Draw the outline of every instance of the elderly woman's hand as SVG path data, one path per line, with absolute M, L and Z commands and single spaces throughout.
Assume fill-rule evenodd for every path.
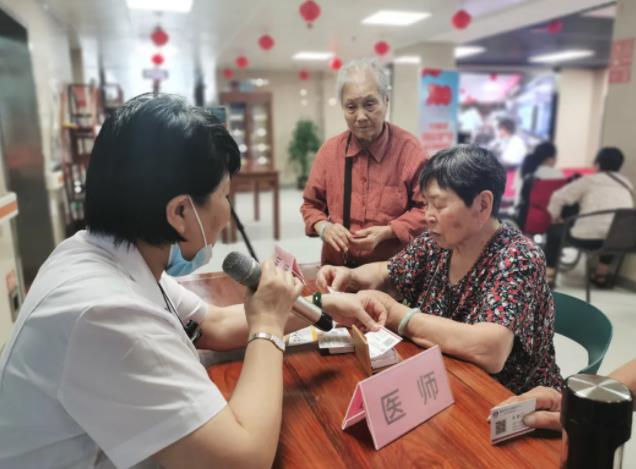
M 359 230 L 353 233 L 353 239 L 351 240 L 350 247 L 353 252 L 358 255 L 362 255 L 370 253 L 383 241 L 394 237 L 393 229 L 389 226 L 373 226 Z
M 343 292 L 355 292 L 358 288 L 354 280 L 352 268 L 325 265 L 318 271 L 316 279 L 316 284 L 319 290 L 326 293 L 330 288 L 336 291 Z
M 396 305 L 400 305 L 401 304 L 390 295 L 382 291 L 369 289 L 365 290 L 358 291 L 357 295 L 363 298 L 370 298 L 381 303 L 387 310 L 387 313 L 390 313 L 391 309 Z
M 561 393 L 555 389 L 542 386 L 538 386 L 520 395 L 511 397 L 496 406 L 500 406 L 532 399 L 536 399 L 536 411 L 525 416 L 523 422 L 529 426 L 538 429 L 546 429 L 558 431 L 562 429 L 560 421 L 561 399 Z
M 363 296 L 347 293 L 335 293 L 322 295 L 322 303 L 323 309 L 337 321 L 340 325 L 350 326 L 354 324 L 363 331 L 369 330 L 376 331 L 385 324 L 387 316 L 387 310 L 381 302 L 370 296 Z
M 343 224 L 326 222 L 328 225 L 322 229 L 320 234 L 323 241 L 331 246 L 338 252 L 347 252 L 349 249 L 349 245 L 353 237 L 349 230 L 342 225 Z

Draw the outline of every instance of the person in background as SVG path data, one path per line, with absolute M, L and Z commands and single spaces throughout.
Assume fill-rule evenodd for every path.
M 519 167 L 527 153 L 527 148 L 523 139 L 516 134 L 516 125 L 513 119 L 507 118 L 501 118 L 498 122 L 497 126 L 498 134 L 498 138 L 494 143 L 492 149 L 498 157 L 499 160 L 506 169 L 513 169 Z
M 484 123 L 481 113 L 477 105 L 466 105 L 460 112 L 458 119 L 461 134 L 467 134 L 467 142 L 458 142 L 461 143 L 471 143 L 475 138 L 479 130 L 483 127 Z
M 555 168 L 557 152 L 555 145 L 550 142 L 542 142 L 535 147 L 532 153 L 528 154 L 525 158 L 516 177 L 515 187 L 517 188 L 515 199 L 515 203 L 517 214 L 517 224 L 522 228 L 525 224 L 526 218 L 529 206 L 530 194 L 534 180 L 557 180 L 566 178 L 560 169 Z
M 404 130 L 385 121 L 388 103 L 389 81 L 383 69 L 375 60 L 359 60 L 348 63 L 340 69 L 337 82 L 337 91 L 348 130 L 327 140 L 318 151 L 304 191 L 301 211 L 305 224 L 305 231 L 308 236 L 320 236 L 323 242 L 321 260 L 323 264 L 342 265 L 355 265 L 388 259 L 424 230 L 424 204 L 417 186 L 417 176 L 427 158 L 417 138 Z M 345 188 L 347 165 L 351 165 L 350 187 Z
M 578 205 L 580 215 L 597 211 L 634 207 L 634 198 L 632 182 L 618 172 L 621 168 L 624 161 L 624 154 L 616 147 L 604 147 L 598 153 L 594 163 L 597 173 L 584 176 L 568 184 L 552 194 L 548 208 L 554 223 L 548 231 L 545 251 L 547 266 L 546 273 L 548 282 L 554 284 L 556 276 L 560 246 L 564 228 L 561 218 L 561 214 L 565 206 Z M 586 217 L 576 221 L 567 235 L 566 244 L 587 249 L 598 249 L 603 245 L 613 219 L 612 214 Z M 591 281 L 600 287 L 608 286 L 608 275 L 613 256 L 604 254 L 599 260 Z
M 532 153 L 526 156 L 520 168 L 520 175 L 522 179 L 531 176 L 537 179 L 547 180 L 554 179 L 563 179 L 564 175 L 562 171 L 555 167 L 557 159 L 557 150 L 555 145 L 550 142 L 542 142 L 535 147 Z
M 178 243 L 184 259 L 192 261 L 202 252 L 207 260 L 220 232 L 230 218 L 228 198 L 230 176 L 239 170 L 241 154 L 225 127 L 216 125 L 207 111 L 189 106 L 179 96 L 145 94 L 130 100 L 106 119 L 95 141 L 87 173 L 86 192 L 86 228 L 60 244 L 42 266 L 27 295 L 10 338 L 0 356 L 0 468 L 127 468 L 133 466 L 174 468 L 233 467 L 270 467 L 275 456 L 281 423 L 283 384 L 283 333 L 306 326 L 306 322 L 290 314 L 291 305 L 303 287 L 291 274 L 277 269 L 271 260 L 263 263 L 258 289 L 246 292 L 245 303 L 226 307 L 209 305 L 164 273 L 172 243 Z M 246 346 L 239 379 L 228 401 L 210 379 L 194 348 L 225 350 Z M 338 305 L 332 305 L 332 295 L 323 295 L 322 306 L 339 322 L 376 329 L 380 326 L 366 311 L 383 323 L 381 304 L 358 296 L 338 297 Z
M 497 215 L 505 185 L 505 170 L 490 151 L 474 145 L 461 145 L 438 152 L 430 159 L 420 175 L 420 186 L 428 203 L 426 212 L 427 230 L 387 262 L 371 263 L 354 269 L 324 265 L 317 274 L 317 286 L 325 292 L 330 287 L 339 291 L 355 291 L 379 299 L 388 310 L 387 326 L 421 346 L 440 345 L 442 352 L 477 364 L 514 392 L 524 392 L 538 385 L 559 388 L 562 384 L 553 346 L 555 311 L 551 292 L 545 280 L 544 257 L 540 249 L 519 231 L 500 222 Z
M 560 420 L 561 402 L 562 395 L 557 389 L 539 386 L 523 394 L 509 398 L 497 405 L 498 406 L 519 402 L 531 399 L 536 399 L 536 411 L 525 416 L 523 422 L 529 426 L 538 429 L 546 429 L 560 431 L 562 428 Z M 609 377 L 614 379 L 622 383 L 629 388 L 633 396 L 636 396 L 636 360 L 635 358 L 610 374 Z M 634 400 L 634 410 L 636 410 L 636 397 Z

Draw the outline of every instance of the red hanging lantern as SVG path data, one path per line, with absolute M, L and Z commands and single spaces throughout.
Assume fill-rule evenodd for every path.
M 380 56 L 383 56 L 389 52 L 390 48 L 389 44 L 387 42 L 383 41 L 379 41 L 375 43 L 374 48 L 376 54 Z
M 169 35 L 165 32 L 161 26 L 157 26 L 153 31 L 150 37 L 152 41 L 156 46 L 160 47 L 164 45 L 168 42 L 169 38 Z
M 321 8 L 317 3 L 312 0 L 307 0 L 301 4 L 299 10 L 300 14 L 307 23 L 308 28 L 311 28 L 313 26 L 313 22 L 320 16 L 321 12 Z
M 304 69 L 299 71 L 298 76 L 301 81 L 305 81 L 309 79 L 309 72 L 306 70 Z
M 452 25 L 457 29 L 464 29 L 468 27 L 472 19 L 471 15 L 467 11 L 462 9 L 458 11 L 453 15 L 452 20 Z
M 244 56 L 240 56 L 236 58 L 235 62 L 238 68 L 242 69 L 246 68 L 249 64 L 248 58 Z
M 155 54 L 151 57 L 151 59 L 152 63 L 157 66 L 159 66 L 163 64 L 165 60 L 163 55 L 159 53 Z
M 552 21 L 548 23 L 546 27 L 546 31 L 550 34 L 557 34 L 561 32 L 563 28 L 563 21 L 557 19 Z
M 224 78 L 229 79 L 231 79 L 234 75 L 234 71 L 230 68 L 225 68 L 222 73 L 223 73 Z
M 268 50 L 272 49 L 275 43 L 273 38 L 269 35 L 265 34 L 260 37 L 258 41 L 259 46 L 264 50 L 268 51 Z
M 332 70 L 336 71 L 340 69 L 343 64 L 342 60 L 341 59 L 337 57 L 333 57 L 330 61 L 329 66 Z

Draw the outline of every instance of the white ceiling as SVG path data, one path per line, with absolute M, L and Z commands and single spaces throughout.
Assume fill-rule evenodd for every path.
M 188 14 L 130 11 L 125 0 L 37 0 L 67 28 L 73 40 L 83 48 L 85 57 L 99 58 L 105 70 L 117 77 L 118 71 L 134 69 L 138 76 L 142 68 L 151 68 L 150 57 L 155 50 L 149 38 L 151 30 L 160 23 L 170 36 L 169 46 L 165 51 L 166 67 L 171 70 L 171 78 L 180 73 L 194 75 L 195 68 L 207 75 L 217 67 L 233 66 L 234 59 L 241 54 L 247 56 L 252 69 L 327 69 L 327 63 L 297 63 L 290 58 L 298 50 L 329 50 L 344 60 L 373 55 L 373 44 L 379 40 L 386 40 L 394 51 L 429 39 L 461 43 L 520 26 L 603 4 L 607 0 L 316 0 L 323 12 L 312 28 L 307 28 L 298 11 L 301 0 L 194 0 L 192 11 Z M 408 27 L 369 26 L 360 24 L 361 20 L 380 9 L 427 11 L 433 16 Z M 453 11 L 462 6 L 474 16 L 473 24 L 465 31 L 455 31 L 450 22 Z M 257 43 L 259 36 L 266 33 L 275 39 L 274 49 L 262 52 Z
M 94 44 L 104 56 L 106 66 L 132 53 L 143 53 L 151 49 L 149 35 L 154 26 L 159 23 L 166 29 L 178 56 L 188 55 L 205 61 L 211 58 L 221 65 L 231 65 L 237 55 L 245 54 L 254 68 L 288 68 L 298 66 L 290 57 L 298 50 L 328 50 L 345 59 L 373 55 L 373 44 L 379 40 L 386 40 L 395 49 L 423 41 L 448 37 L 452 42 L 461 39 L 463 32 L 454 31 L 450 24 L 451 15 L 461 5 L 473 15 L 475 24 L 497 15 L 514 13 L 515 9 L 536 9 L 534 4 L 543 6 L 548 2 L 536 0 L 317 0 L 323 12 L 312 29 L 307 28 L 297 11 L 303 0 L 195 0 L 190 14 L 164 13 L 160 15 L 150 12 L 128 10 L 125 0 L 39 0 L 82 42 Z M 426 11 L 433 13 L 431 17 L 408 27 L 369 26 L 360 24 L 360 20 L 380 9 Z M 572 11 L 585 8 L 588 3 L 600 4 L 604 1 L 574 0 L 551 0 L 552 15 L 558 16 L 564 13 L 558 4 L 566 4 Z M 275 48 L 267 52 L 260 50 L 257 44 L 258 37 L 266 32 L 276 40 Z

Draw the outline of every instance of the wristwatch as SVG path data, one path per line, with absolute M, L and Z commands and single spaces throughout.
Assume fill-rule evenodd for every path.
M 260 339 L 268 340 L 274 344 L 281 352 L 285 352 L 285 343 L 283 339 L 277 336 L 270 333 L 264 332 L 257 332 L 250 335 L 248 339 L 248 343 L 252 342 L 253 340 Z

